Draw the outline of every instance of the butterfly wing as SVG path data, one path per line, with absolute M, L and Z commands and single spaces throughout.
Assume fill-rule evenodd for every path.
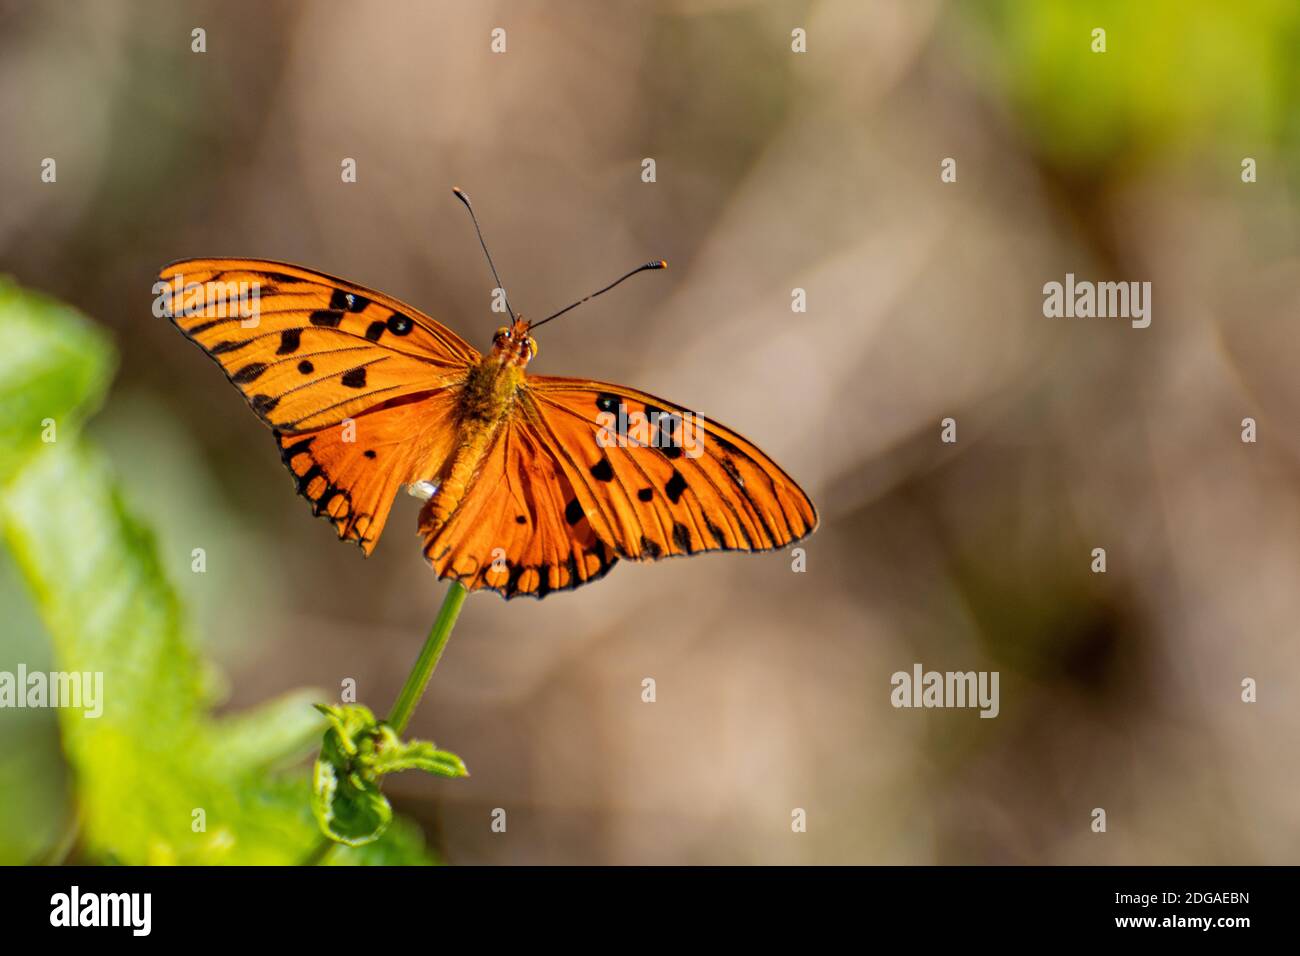
M 456 579 L 470 589 L 490 588 L 509 598 L 522 595 L 540 597 L 598 579 L 621 557 L 645 560 L 712 550 L 760 551 L 783 547 L 810 533 L 818 523 L 813 503 L 791 478 L 756 447 L 724 426 L 684 412 L 653 396 L 609 384 L 561 378 L 528 377 L 513 414 L 498 435 L 455 511 L 443 526 L 434 526 L 428 505 L 420 516 L 426 556 L 440 577 Z M 647 416 L 640 427 L 636 413 Z M 620 428 L 619 405 L 625 414 Z
M 432 524 L 429 504 L 421 512 L 420 529 L 425 538 L 424 553 L 439 577 L 458 581 L 470 590 L 490 589 L 508 598 L 525 595 L 541 598 L 554 591 L 571 589 L 604 576 L 618 559 L 589 523 L 566 506 L 575 495 L 566 472 L 532 427 L 516 415 L 501 427 L 469 487 L 448 521 L 439 527 Z
M 285 431 L 306 430 L 337 423 L 379 403 L 445 387 L 463 380 L 468 368 L 482 359 L 478 352 L 432 318 L 399 301 L 341 279 L 285 263 L 239 259 L 199 259 L 174 262 L 162 271 L 158 281 L 174 291 L 168 316 L 181 331 L 215 360 L 265 423 Z M 250 291 L 257 290 L 248 319 L 231 302 L 247 305 Z
M 435 320 L 396 299 L 323 273 L 284 263 L 245 259 L 199 259 L 174 262 L 161 271 L 158 288 L 165 291 L 163 311 L 188 338 L 216 361 L 262 421 L 274 429 L 283 459 L 316 513 L 332 520 L 341 538 L 356 540 L 367 553 L 374 548 L 399 485 L 425 476 L 420 472 L 443 459 L 453 446 L 456 397 L 470 368 L 481 359 L 478 352 Z
M 620 556 L 642 561 L 715 550 L 762 551 L 785 547 L 811 533 L 819 521 L 810 497 L 774 462 L 748 440 L 718 423 L 686 411 L 646 393 L 606 383 L 540 376 L 528 378 L 521 410 L 558 461 L 576 494 L 570 515 L 581 513 Z
M 449 387 L 397 404 L 388 403 L 358 413 L 352 421 L 292 432 L 274 430 L 283 461 L 295 478 L 298 493 L 312 503 L 313 513 L 333 523 L 340 539 L 355 541 L 367 555 L 374 549 L 400 486 L 435 477 L 438 465 L 450 455 L 455 445 L 459 387 Z

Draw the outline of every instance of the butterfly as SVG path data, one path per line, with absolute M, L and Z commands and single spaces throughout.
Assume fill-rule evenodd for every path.
M 646 393 L 601 381 L 525 374 L 539 347 L 531 332 L 569 309 L 534 324 L 516 316 L 496 332 L 486 356 L 428 315 L 383 293 L 298 265 L 253 259 L 216 258 L 173 261 L 159 275 L 155 310 L 217 362 L 257 415 L 273 432 L 284 462 L 313 511 L 368 554 L 374 549 L 402 485 L 426 495 L 417 523 L 424 554 L 438 577 L 512 598 L 572 589 L 601 578 L 621 559 L 651 560 L 715 550 L 762 551 L 786 547 L 817 528 L 817 509 L 798 485 L 759 448 L 728 428 Z M 635 273 L 667 265 L 650 262 L 589 297 L 601 294 Z

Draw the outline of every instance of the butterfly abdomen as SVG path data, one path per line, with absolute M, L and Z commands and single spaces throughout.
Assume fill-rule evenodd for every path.
M 525 375 L 522 368 L 497 362 L 489 356 L 469 373 L 462 391 L 457 415 L 460 437 L 453 452 L 441 469 L 437 492 L 425 505 L 421 512 L 420 527 L 422 533 L 429 534 L 441 528 L 455 512 L 500 429 L 512 412 L 517 393 Z

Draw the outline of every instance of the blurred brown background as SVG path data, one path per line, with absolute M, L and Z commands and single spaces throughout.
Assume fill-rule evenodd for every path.
M 418 305 L 482 349 L 500 319 L 488 309 L 492 282 L 452 185 L 471 194 L 515 307 L 538 318 L 654 256 L 671 262 L 547 327 L 533 371 L 627 382 L 722 420 L 763 446 L 811 493 L 823 516 L 799 575 L 786 554 L 713 556 L 617 569 L 603 583 L 538 602 L 472 595 L 411 731 L 461 753 L 474 775 L 464 782 L 400 776 L 387 789 L 451 863 L 1283 863 L 1297 860 L 1300 520 L 1296 309 L 1300 14 L 1292 4 L 823 2 L 135 3 L 0 3 L 0 271 L 71 302 L 112 330 L 123 358 L 113 393 L 91 434 L 110 449 L 137 512 L 156 528 L 234 710 L 303 684 L 334 690 L 349 676 L 378 711 L 395 697 L 444 592 L 419 557 L 415 501 L 402 495 L 377 554 L 365 561 L 295 496 L 272 441 L 213 365 L 150 310 L 153 275 L 168 260 L 208 254 L 279 258 L 350 278 Z M 889 675 L 918 663 L 935 670 L 1000 670 L 1001 716 L 891 708 Z M 1041 286 L 1065 276 L 1153 283 L 1153 324 L 1044 318 Z M 52 721 L 37 713 L 21 737 L 57 756 Z M 9 636 L 31 643 L 37 626 L 15 609 Z M 208 574 L 189 573 L 191 548 L 207 549 Z M 1240 442 L 1242 417 L 1258 419 L 1259 443 Z M 1089 572 L 1092 548 L 1107 548 L 1108 573 Z M 1107 808 L 1109 833 L 1090 832 L 1092 808 Z M 945 416 L 958 420 L 957 445 L 938 441 Z M 1259 681 L 1259 703 L 1240 702 L 1242 678 Z M 508 833 L 489 832 L 492 808 L 508 810 Z M 1091 53 L 1090 30 L 1107 28 L 1108 52 Z M 38 178 L 45 156 L 57 158 L 58 184 Z M 358 182 L 340 182 L 342 158 L 357 159 Z M 940 183 L 943 158 L 957 159 L 958 182 Z M 794 807 L 808 811 L 808 833 L 790 832 Z M 507 53 L 489 51 L 494 27 L 507 30 Z M 1246 156 L 1258 160 L 1259 182 L 1240 181 Z M 793 28 L 807 30 L 807 54 L 790 51 Z M 807 289 L 808 312 L 791 313 L 794 287 Z M 641 182 L 642 158 L 657 160 L 657 183 Z M 190 52 L 193 28 L 206 29 L 207 53 Z M 641 702 L 643 678 L 657 680 L 657 703 Z

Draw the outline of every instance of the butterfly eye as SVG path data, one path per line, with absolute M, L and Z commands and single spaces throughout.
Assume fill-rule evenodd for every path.
M 535 339 L 530 336 L 527 339 L 527 347 L 531 357 L 536 357 L 538 353 L 539 348 Z
M 510 331 L 508 327 L 501 326 L 497 329 L 494 335 L 494 340 L 510 339 Z

